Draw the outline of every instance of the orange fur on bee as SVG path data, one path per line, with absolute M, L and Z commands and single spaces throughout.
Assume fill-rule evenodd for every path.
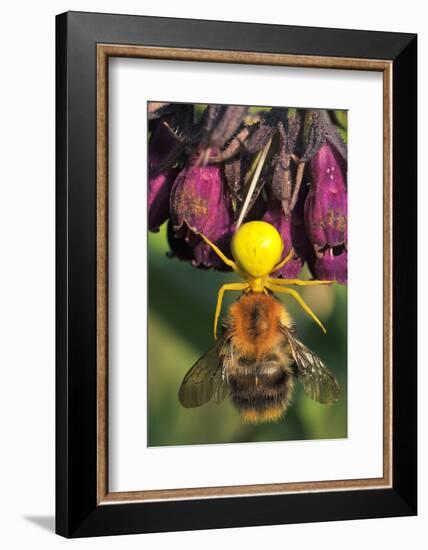
M 267 354 L 283 339 L 283 335 L 280 330 L 280 323 L 290 328 L 291 324 L 291 320 L 283 305 L 276 299 L 273 296 L 259 293 L 250 293 L 241 296 L 239 300 L 230 306 L 229 315 L 231 325 L 232 341 L 234 345 L 242 354 L 259 358 Z
M 263 422 L 275 422 L 279 420 L 283 415 L 287 406 L 287 402 L 280 402 L 277 406 L 267 409 L 263 411 L 258 411 L 254 409 L 246 409 L 241 411 L 241 417 L 244 422 L 253 424 Z

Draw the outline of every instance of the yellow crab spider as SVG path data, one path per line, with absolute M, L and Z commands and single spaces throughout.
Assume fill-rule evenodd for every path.
M 224 285 L 219 289 L 214 321 L 214 337 L 216 338 L 218 320 L 220 315 L 224 291 L 248 291 L 256 293 L 267 293 L 268 290 L 289 295 L 293 297 L 307 314 L 316 322 L 326 334 L 326 330 L 318 318 L 295 290 L 287 287 L 288 285 L 307 286 L 326 284 L 331 284 L 335 281 L 309 281 L 297 279 L 279 279 L 268 276 L 280 269 L 294 256 L 293 248 L 285 258 L 281 260 L 284 246 L 281 236 L 274 226 L 264 221 L 252 221 L 243 224 L 233 236 L 231 244 L 233 260 L 225 256 L 221 250 L 204 235 L 200 234 L 203 240 L 212 248 L 225 264 L 232 268 L 246 282 L 238 283 L 229 283 Z

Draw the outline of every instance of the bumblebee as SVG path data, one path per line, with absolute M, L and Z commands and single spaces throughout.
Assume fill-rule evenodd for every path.
M 330 284 L 334 281 L 305 281 L 297 279 L 278 279 L 268 276 L 278 270 L 293 257 L 293 250 L 281 261 L 283 246 L 281 237 L 275 228 L 266 222 L 254 221 L 242 225 L 232 238 L 232 253 L 235 261 L 228 258 L 202 234 L 203 239 L 212 247 L 222 260 L 244 279 L 245 283 L 230 283 L 222 286 L 219 291 L 214 321 L 214 334 L 216 342 L 212 349 L 200 358 L 184 377 L 179 392 L 180 403 L 187 408 L 200 406 L 212 399 L 219 404 L 228 396 L 245 421 L 250 422 L 277 421 L 283 416 L 291 400 L 295 379 L 301 381 L 306 395 L 321 403 L 334 403 L 339 397 L 339 386 L 333 373 L 324 364 L 321 359 L 297 338 L 290 315 L 274 293 L 283 293 L 292 296 L 326 333 L 324 326 L 294 289 L 290 289 L 287 285 L 301 285 Z M 230 306 L 227 316 L 223 323 L 221 336 L 217 339 L 217 325 L 225 290 L 243 291 L 238 300 Z

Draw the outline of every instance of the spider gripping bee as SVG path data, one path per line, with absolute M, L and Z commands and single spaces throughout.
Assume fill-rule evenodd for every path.
M 246 422 L 262 422 L 279 420 L 284 414 L 292 397 L 295 378 L 301 382 L 306 395 L 321 403 L 334 403 L 339 397 L 339 386 L 334 375 L 324 364 L 319 357 L 296 338 L 290 314 L 273 293 L 283 293 L 292 296 L 304 310 L 326 332 L 322 324 L 296 291 L 288 285 L 300 285 L 331 284 L 333 281 L 305 281 L 297 279 L 279 279 L 268 276 L 278 270 L 293 257 L 293 250 L 281 262 L 283 243 L 280 235 L 272 225 L 261 221 L 253 221 L 242 225 L 232 239 L 232 252 L 235 262 L 228 258 L 212 243 L 205 237 L 201 235 L 225 263 L 243 278 L 245 282 L 224 284 L 219 291 L 214 323 L 214 334 L 216 342 L 213 348 L 200 358 L 184 377 L 179 392 L 179 399 L 182 405 L 187 408 L 200 406 L 212 399 L 219 404 L 228 396 Z M 230 306 L 227 317 L 222 324 L 222 332 L 218 340 L 216 333 L 223 295 L 226 290 L 243 291 L 239 299 Z

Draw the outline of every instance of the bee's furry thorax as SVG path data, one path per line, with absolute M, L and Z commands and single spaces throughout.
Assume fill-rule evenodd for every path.
M 242 295 L 240 299 L 229 308 L 229 320 L 232 337 L 232 342 L 235 347 L 239 349 L 241 353 L 261 357 L 265 354 L 282 340 L 283 336 L 280 330 L 280 324 L 291 327 L 291 320 L 283 305 L 273 296 L 259 293 L 251 293 Z

